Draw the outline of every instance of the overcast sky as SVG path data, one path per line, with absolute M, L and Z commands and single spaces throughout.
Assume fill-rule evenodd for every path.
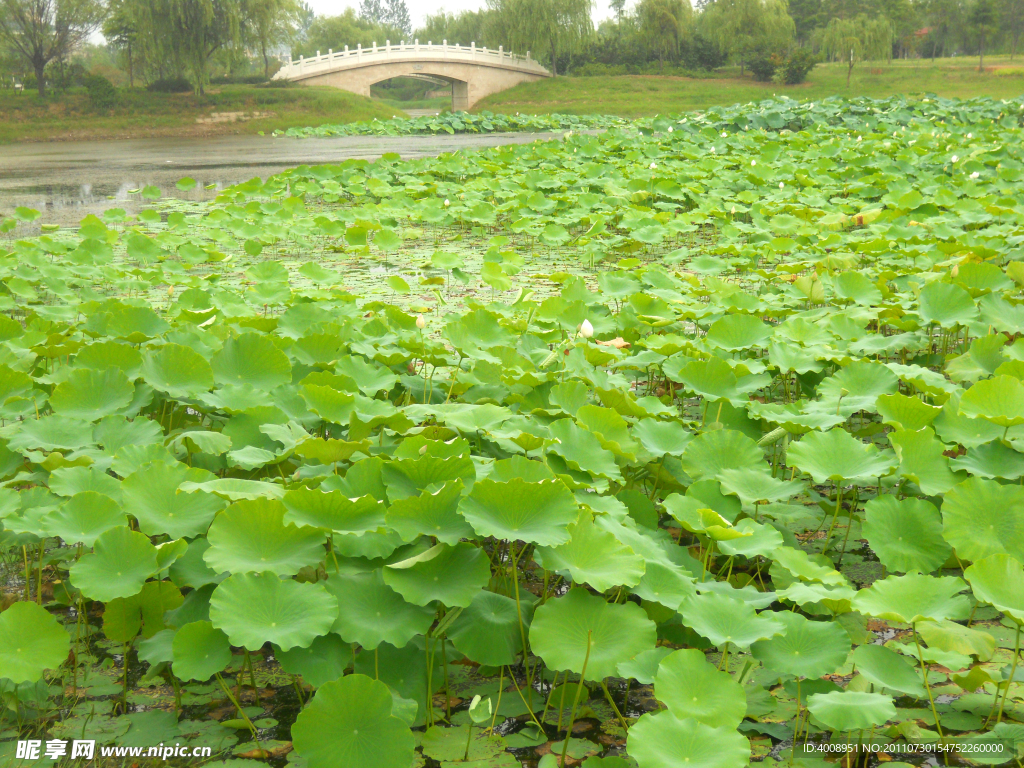
M 456 13 L 463 10 L 477 10 L 485 6 L 485 0 L 406 0 L 414 28 L 421 26 L 425 16 L 444 10 L 450 13 Z M 359 0 L 306 0 L 318 15 L 335 15 L 341 13 L 347 6 L 358 10 Z M 596 23 L 606 18 L 610 15 L 608 0 L 597 0 L 594 10 L 593 17 Z

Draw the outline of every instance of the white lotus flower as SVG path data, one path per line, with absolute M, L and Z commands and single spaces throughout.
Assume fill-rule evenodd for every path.
M 967 139 L 971 139 L 973 138 L 973 134 L 972 133 L 968 133 L 967 135 Z
M 753 167 L 756 166 L 756 160 L 752 160 L 751 162 L 751 166 Z
M 588 339 L 592 337 L 594 333 L 594 328 L 590 321 L 585 318 L 579 328 L 579 333 L 583 338 Z
M 444 205 L 445 207 L 449 207 L 450 205 L 450 201 L 446 198 L 444 201 Z
M 971 179 L 975 179 L 979 178 L 980 174 L 979 172 L 973 172 L 969 175 Z
M 658 167 L 657 166 L 655 162 L 651 162 L 649 167 L 651 171 L 652 170 L 654 170 Z
M 425 319 L 422 314 L 417 314 L 415 324 L 418 329 L 422 330 L 426 327 L 426 323 Z
M 712 154 L 715 154 L 716 152 L 716 148 L 713 146 L 711 146 L 710 150 Z
M 727 133 L 723 131 L 721 135 L 723 139 L 727 137 Z
M 954 163 L 954 164 L 958 162 L 959 158 L 957 155 L 953 155 L 951 158 L 951 162 Z
M 667 129 L 668 134 L 673 132 L 673 129 L 670 125 Z
M 785 186 L 783 182 L 780 182 L 779 185 L 780 190 L 784 188 L 784 186 Z

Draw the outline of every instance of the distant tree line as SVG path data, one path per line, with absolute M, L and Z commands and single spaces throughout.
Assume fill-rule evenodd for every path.
M 611 0 L 612 17 L 594 25 L 591 0 L 487 0 L 482 10 L 432 14 L 414 31 L 406 0 L 361 0 L 359 7 L 333 16 L 316 16 L 302 0 L 0 0 L 0 85 L 19 73 L 44 95 L 48 82 L 60 86 L 74 70 L 72 58 L 98 29 L 104 35 L 106 51 L 130 85 L 182 84 L 201 94 L 215 73 L 269 78 L 282 58 L 411 39 L 498 48 L 530 54 L 558 74 L 713 70 L 729 62 L 758 79 L 798 83 L 817 60 L 843 62 L 849 75 L 858 62 L 910 57 L 977 56 L 983 68 L 985 53 L 1006 52 L 1016 56 L 1024 29 L 1024 0 L 692 0 Z

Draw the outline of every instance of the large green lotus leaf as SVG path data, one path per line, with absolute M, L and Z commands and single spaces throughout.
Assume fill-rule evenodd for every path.
M 592 433 L 580 427 L 571 419 L 558 419 L 549 426 L 549 433 L 557 441 L 546 450 L 563 458 L 569 467 L 596 476 L 617 480 L 621 480 L 621 473 L 615 461 L 615 455 L 603 447 L 599 439 Z
M 729 351 L 738 351 L 761 346 L 772 336 L 773 329 L 758 318 L 752 315 L 740 314 L 731 314 L 723 317 L 711 324 L 705 337 L 707 342 L 713 346 Z
M 439 541 L 453 545 L 464 539 L 475 537 L 474 530 L 458 511 L 464 486 L 461 478 L 446 483 L 434 492 L 424 492 L 418 496 L 410 497 L 394 501 L 384 514 L 387 524 L 401 535 L 404 540 L 411 541 L 421 535 L 433 536 Z
M 339 391 L 330 386 L 307 384 L 300 387 L 300 393 L 310 409 L 326 421 L 338 424 L 345 424 L 349 422 L 355 407 L 356 394 Z
M 458 509 L 480 537 L 490 536 L 510 541 L 525 541 L 544 546 L 556 546 L 569 540 L 568 527 L 578 516 L 578 506 L 572 494 L 560 480 L 527 482 L 518 478 L 504 483 L 485 479 L 474 484 L 472 492 L 462 500 Z
M 235 478 L 217 478 L 199 482 L 188 480 L 181 483 L 178 490 L 183 493 L 211 493 L 231 501 L 244 500 L 253 500 L 263 498 L 281 499 L 285 492 L 283 486 L 268 482 Z
M 686 430 L 678 421 L 662 421 L 652 418 L 643 418 L 636 423 L 632 430 L 632 437 L 639 442 L 643 449 L 655 457 L 661 457 L 667 455 L 681 455 L 690 441 L 694 437 L 693 433 Z
M 877 398 L 876 408 L 885 424 L 901 430 L 918 430 L 931 425 L 941 412 L 941 407 L 928 405 L 919 398 L 896 393 L 882 395 Z
M 978 317 L 978 309 L 970 294 L 962 288 L 948 283 L 932 282 L 920 292 L 918 312 L 924 323 L 934 323 L 946 328 L 969 323 Z
M 813 432 L 805 435 L 800 441 L 790 445 L 787 455 L 787 464 L 811 475 L 816 482 L 870 480 L 889 474 L 896 464 L 892 456 L 879 452 L 874 445 L 861 442 L 840 427 L 823 433 Z
M 519 478 L 531 482 L 535 482 L 553 479 L 555 475 L 547 465 L 541 461 L 532 460 L 521 456 L 513 456 L 508 459 L 504 459 L 494 462 L 492 469 L 487 478 L 495 481 L 506 482 Z
M 750 604 L 714 592 L 684 599 L 679 608 L 683 624 L 709 640 L 713 645 L 721 647 L 728 643 L 746 649 L 754 642 L 770 638 L 785 631 L 785 625 L 768 614 L 758 614 Z
M 707 507 L 707 502 L 693 495 L 681 496 L 673 492 L 663 501 L 666 511 L 681 524 L 684 529 L 693 533 L 705 534 L 718 541 L 744 537 L 744 533 L 733 528 L 729 521 L 717 512 Z
M 1003 485 L 994 480 L 972 477 L 956 486 L 946 495 L 942 507 L 944 537 L 953 547 L 961 559 L 976 561 L 993 554 L 1008 554 L 1024 562 L 1024 488 L 1019 485 Z
M 121 370 L 111 367 L 103 372 L 90 369 L 76 369 L 62 382 L 55 387 L 49 401 L 54 412 L 61 417 L 80 418 L 94 421 L 127 408 L 131 403 L 136 389 Z
M 665 372 L 670 378 L 683 384 L 687 390 L 710 402 L 725 400 L 739 407 L 748 399 L 744 390 L 740 388 L 738 378 L 728 363 L 716 356 L 705 360 L 690 359 L 686 364 L 680 367 L 675 366 L 675 358 L 665 362 Z
M 696 594 L 694 579 L 683 567 L 669 564 L 655 560 L 647 560 L 645 564 L 645 572 L 639 583 L 632 591 L 642 599 L 660 604 L 675 611 L 684 599 Z
M 771 558 L 794 578 L 809 582 L 819 582 L 829 586 L 846 586 L 846 579 L 832 567 L 830 562 L 825 558 L 826 565 L 816 561 L 804 550 L 786 546 L 782 546 L 770 553 Z M 818 560 L 825 556 L 817 555 Z
M 208 532 L 210 547 L 204 554 L 204 561 L 216 572 L 268 572 L 280 575 L 293 575 L 303 568 L 317 564 L 325 558 L 324 532 L 317 528 L 302 527 L 284 523 L 285 508 L 281 501 L 270 499 L 237 501 L 216 517 Z
M 812 621 L 795 612 L 781 611 L 774 616 L 785 625 L 785 634 L 751 644 L 751 654 L 768 669 L 776 672 L 814 679 L 833 673 L 844 664 L 851 649 L 850 637 L 839 624 L 827 621 Z
M 933 423 L 937 435 L 946 443 L 959 444 L 968 449 L 1003 438 L 1005 429 L 982 418 L 971 418 L 959 413 L 959 396 L 952 396 L 943 406 L 942 411 Z
M 347 355 L 339 358 L 334 366 L 337 373 L 348 376 L 353 379 L 361 392 L 366 395 L 371 397 L 381 390 L 390 391 L 398 380 L 397 376 L 384 366 L 369 363 L 362 357 Z
M 748 517 L 744 517 L 732 527 L 742 536 L 727 540 L 718 540 L 718 547 L 725 555 L 740 555 L 744 557 L 769 556 L 782 545 L 782 535 L 770 525 L 762 525 Z
M 612 604 L 576 586 L 563 596 L 549 601 L 536 609 L 529 636 L 533 651 L 553 670 L 568 670 L 580 675 L 586 658 L 586 679 L 598 681 L 617 673 L 617 665 L 653 648 L 656 640 L 656 625 L 648 619 L 642 609 L 633 603 Z
M 158 570 L 157 550 L 145 535 L 122 526 L 108 530 L 96 539 L 93 552 L 85 555 L 69 568 L 72 582 L 87 598 L 106 602 L 118 598 L 126 598 L 137 594 L 142 588 L 146 580 Z
M 978 600 L 992 605 L 998 610 L 1009 616 L 1019 624 L 1024 624 L 1024 567 L 1018 559 L 1004 554 L 994 554 L 976 561 L 963 572 Z
M 227 505 L 222 499 L 210 493 L 203 492 L 187 493 L 177 491 L 183 482 L 202 482 L 211 478 L 210 473 L 201 469 L 188 467 L 180 463 L 169 464 L 157 461 L 146 464 L 123 480 L 121 485 L 124 501 L 124 510 L 138 520 L 140 530 L 149 535 L 167 534 L 173 538 L 192 537 L 205 533 L 216 514 Z
M 950 468 L 965 471 L 971 475 L 992 479 L 999 478 L 1009 480 L 1017 480 L 1024 476 L 1024 454 L 1001 441 L 994 441 L 984 444 L 970 447 L 965 455 L 960 456 L 950 461 Z
M 899 385 L 899 380 L 895 373 L 880 363 L 866 362 L 853 362 L 839 370 L 836 374 L 824 380 L 818 387 L 818 391 L 831 412 L 840 406 L 843 412 L 851 413 L 862 410 L 873 411 L 879 396 L 897 392 Z
M 853 653 L 852 660 L 856 665 L 857 671 L 873 684 L 886 689 L 902 692 L 920 698 L 925 698 L 927 694 L 919 671 L 906 657 L 884 646 L 872 644 L 857 646 Z
M 115 341 L 99 341 L 82 348 L 75 356 L 74 363 L 76 367 L 90 368 L 99 371 L 103 371 L 112 367 L 120 369 L 130 379 L 136 378 L 142 365 L 142 357 L 138 350 L 128 344 Z
M 469 456 L 438 457 L 426 455 L 418 458 L 392 461 L 385 464 L 382 469 L 382 478 L 386 487 L 389 502 L 394 503 L 396 500 L 418 496 L 424 491 L 452 480 L 460 479 L 467 485 L 472 483 L 476 475 L 475 465 Z
M 35 683 L 40 680 L 47 669 L 58 669 L 67 658 L 70 646 L 70 636 L 55 618 L 35 602 L 20 601 L 14 603 L 0 614 L 0 678 L 7 678 L 15 685 L 26 683 Z
M 747 705 L 743 689 L 728 673 L 716 670 L 707 660 L 703 652 L 695 649 L 685 649 L 673 652 L 661 661 L 654 682 L 654 696 L 661 702 L 678 718 L 691 718 L 710 727 L 736 728 L 745 716 Z
M 936 577 L 913 573 L 901 576 L 891 576 L 874 582 L 871 586 L 859 591 L 853 602 L 853 608 L 869 616 L 909 624 L 915 624 L 920 621 L 966 618 L 970 610 L 970 603 L 966 596 L 959 594 L 966 586 L 962 579 L 950 576 Z
M 925 622 L 917 626 L 917 632 L 930 649 L 969 656 L 976 656 L 980 662 L 990 661 L 995 651 L 997 643 L 992 635 L 975 628 L 964 626 L 953 621 L 944 620 L 936 622 Z
M 351 499 L 339 491 L 324 491 L 317 489 L 299 488 L 286 492 L 282 500 L 285 510 L 284 523 L 307 527 L 315 527 L 338 533 L 362 533 L 378 529 L 385 524 L 383 503 L 369 495 Z
M 43 522 L 51 536 L 58 536 L 69 544 L 81 543 L 87 547 L 92 547 L 97 537 L 108 530 L 127 524 L 127 518 L 117 503 L 107 496 L 93 491 L 83 491 L 74 496 L 57 509 L 47 514 Z
M 975 338 L 971 343 L 968 352 L 948 361 L 945 366 L 945 373 L 953 382 L 974 382 L 979 379 L 991 376 L 1007 359 L 1002 355 L 1008 338 L 1002 334 L 991 334 Z
M 792 371 L 799 373 L 818 372 L 824 367 L 824 363 L 819 360 L 817 350 L 809 350 L 794 344 L 773 340 L 768 344 L 769 362 L 782 372 Z
M 145 381 L 155 389 L 164 392 L 175 398 L 188 398 L 210 390 L 214 385 L 214 376 L 210 365 L 204 357 L 189 347 L 178 344 L 170 343 L 148 353 L 142 365 L 142 371 Z
M 955 485 L 965 479 L 962 473 L 954 474 L 949 468 L 948 458 L 944 454 L 945 446 L 935 437 L 931 428 L 926 427 L 916 431 L 897 431 L 889 433 L 888 438 L 900 463 L 896 476 L 906 478 L 916 483 L 925 495 L 938 495 L 946 493 Z
M 829 587 L 820 583 L 808 583 L 796 581 L 786 588 L 775 593 L 778 598 L 788 600 L 802 607 L 807 606 L 820 606 L 836 616 L 852 611 L 852 601 L 856 594 L 855 590 L 849 586 Z
M 247 332 L 225 341 L 223 346 L 212 358 L 210 363 L 216 383 L 222 385 L 249 385 L 262 390 L 269 391 L 277 387 L 291 382 L 291 366 L 286 355 L 276 346 L 268 335 L 252 332 Z
M 723 469 L 717 476 L 725 493 L 735 495 L 746 505 L 775 502 L 790 498 L 804 491 L 806 486 L 801 480 L 786 481 L 773 478 L 766 465 Z
M 326 583 L 326 590 L 337 599 L 339 610 L 332 613 L 330 629 L 340 635 L 345 641 L 358 643 L 367 649 L 372 649 L 385 642 L 400 648 L 406 645 L 414 636 L 426 633 L 435 618 L 436 610 L 432 607 L 416 605 L 407 601 L 384 582 L 382 571 L 378 569 L 367 573 L 341 574 L 332 575 Z
M 315 638 L 329 632 L 338 612 L 338 601 L 321 584 L 303 583 L 281 578 L 273 573 L 238 573 L 231 576 L 216 587 L 210 598 L 209 616 L 213 626 L 224 631 L 233 646 L 242 646 L 251 651 L 259 650 L 268 641 L 284 649 L 309 646 Z
M 407 601 L 415 605 L 428 606 L 437 601 L 448 607 L 467 607 L 491 579 L 490 562 L 484 550 L 469 543 L 462 542 L 452 546 L 441 543 L 410 558 L 386 565 L 383 570 L 384 582 Z
M 186 624 L 175 633 L 172 645 L 172 668 L 175 676 L 182 680 L 193 680 L 204 681 L 223 670 L 231 663 L 232 657 L 231 648 L 226 634 L 213 626 L 210 621 L 197 621 Z
M 828 693 L 816 693 L 808 697 L 807 706 L 814 718 L 827 727 L 835 731 L 844 732 L 870 729 L 883 724 L 897 716 L 891 697 L 882 694 L 848 691 L 835 691 Z
M 93 426 L 85 420 L 53 415 L 24 421 L 18 425 L 18 429 L 10 439 L 7 446 L 9 450 L 22 452 L 26 449 L 39 449 L 48 451 L 65 450 L 77 450 L 93 444 Z
M 514 599 L 488 591 L 480 591 L 449 627 L 447 635 L 457 650 L 471 660 L 481 664 L 492 666 L 511 665 L 522 650 L 522 637 L 519 621 L 519 609 L 522 613 L 523 623 L 528 632 L 533 614 L 533 603 L 521 602 L 518 610 Z
M 1000 375 L 976 383 L 961 396 L 959 407 L 959 413 L 970 418 L 980 418 L 1004 428 L 1024 424 L 1024 382 L 1012 376 Z
M 679 719 L 671 711 L 644 714 L 629 730 L 626 748 L 629 755 L 636 760 L 639 768 L 680 768 L 685 765 L 694 768 L 744 768 L 750 761 L 750 742 L 734 728 L 714 728 L 691 719 Z
M 500 736 L 489 733 L 490 716 L 481 727 L 474 730 L 472 723 L 455 727 L 431 726 L 423 735 L 422 742 L 424 755 L 437 761 L 444 768 L 453 768 L 457 766 L 485 768 L 519 768 L 520 764 L 506 749 L 506 741 Z
M 583 513 L 576 522 L 569 526 L 570 540 L 556 547 L 544 547 L 536 549 L 535 558 L 543 568 L 550 571 L 567 571 L 575 584 L 587 584 L 601 593 L 615 586 L 631 587 L 638 584 L 645 571 L 644 561 L 627 546 L 621 543 L 609 532 L 597 527 L 589 513 Z
M 295 750 L 310 768 L 336 768 L 343 766 L 366 768 L 409 768 L 413 761 L 416 742 L 408 726 L 392 713 L 394 699 L 387 685 L 360 674 L 353 674 L 324 684 L 317 691 L 312 700 L 299 714 L 291 730 Z
M 118 502 L 122 501 L 121 482 L 107 473 L 100 471 L 95 465 L 88 467 L 65 467 L 51 472 L 48 484 L 50 491 L 58 496 L 71 497 L 81 492 L 92 491 L 102 494 Z
M 894 495 L 882 495 L 868 501 L 865 507 L 865 520 L 862 531 L 872 549 L 886 568 L 899 573 L 914 571 L 929 573 L 940 567 L 946 562 L 952 551 L 943 537 L 942 524 L 938 509 L 932 504 L 921 499 L 911 498 L 899 500 Z
M 882 300 L 882 294 L 872 282 L 860 272 L 854 271 L 845 271 L 836 276 L 833 285 L 836 295 L 841 298 L 848 299 L 858 304 L 869 307 L 880 304 Z
M 764 454 L 754 441 L 741 432 L 733 430 L 723 429 L 703 433 L 688 444 L 681 458 L 682 468 L 695 479 L 718 479 L 722 471 L 730 468 L 761 467 L 764 462 Z
M 618 670 L 619 676 L 629 679 L 634 679 L 643 684 L 648 685 L 654 683 L 661 661 L 666 657 L 676 652 L 671 647 L 659 646 L 654 649 L 638 654 L 634 659 L 618 664 Z
M 602 446 L 628 461 L 635 461 L 639 446 L 631 437 L 627 422 L 615 409 L 589 404 L 579 408 L 576 414 L 577 423 L 597 436 Z
M 315 638 L 310 646 L 305 648 L 297 647 L 286 651 L 275 648 L 275 657 L 285 672 L 302 676 L 306 683 L 316 688 L 343 676 L 346 668 L 352 661 L 352 646 L 333 633 Z

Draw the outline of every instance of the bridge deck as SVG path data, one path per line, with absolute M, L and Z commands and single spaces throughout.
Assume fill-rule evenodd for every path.
M 274 80 L 299 80 L 340 70 L 353 69 L 381 64 L 405 62 L 447 62 L 491 67 L 549 77 L 548 70 L 531 58 L 529 52 L 525 57 L 506 52 L 500 47 L 497 51 L 484 47 L 437 44 L 403 43 L 393 46 L 389 41 L 383 46 L 374 45 L 365 49 L 360 46 L 351 50 L 346 45 L 344 51 L 335 51 L 309 58 L 300 57 L 285 64 L 274 76 Z

